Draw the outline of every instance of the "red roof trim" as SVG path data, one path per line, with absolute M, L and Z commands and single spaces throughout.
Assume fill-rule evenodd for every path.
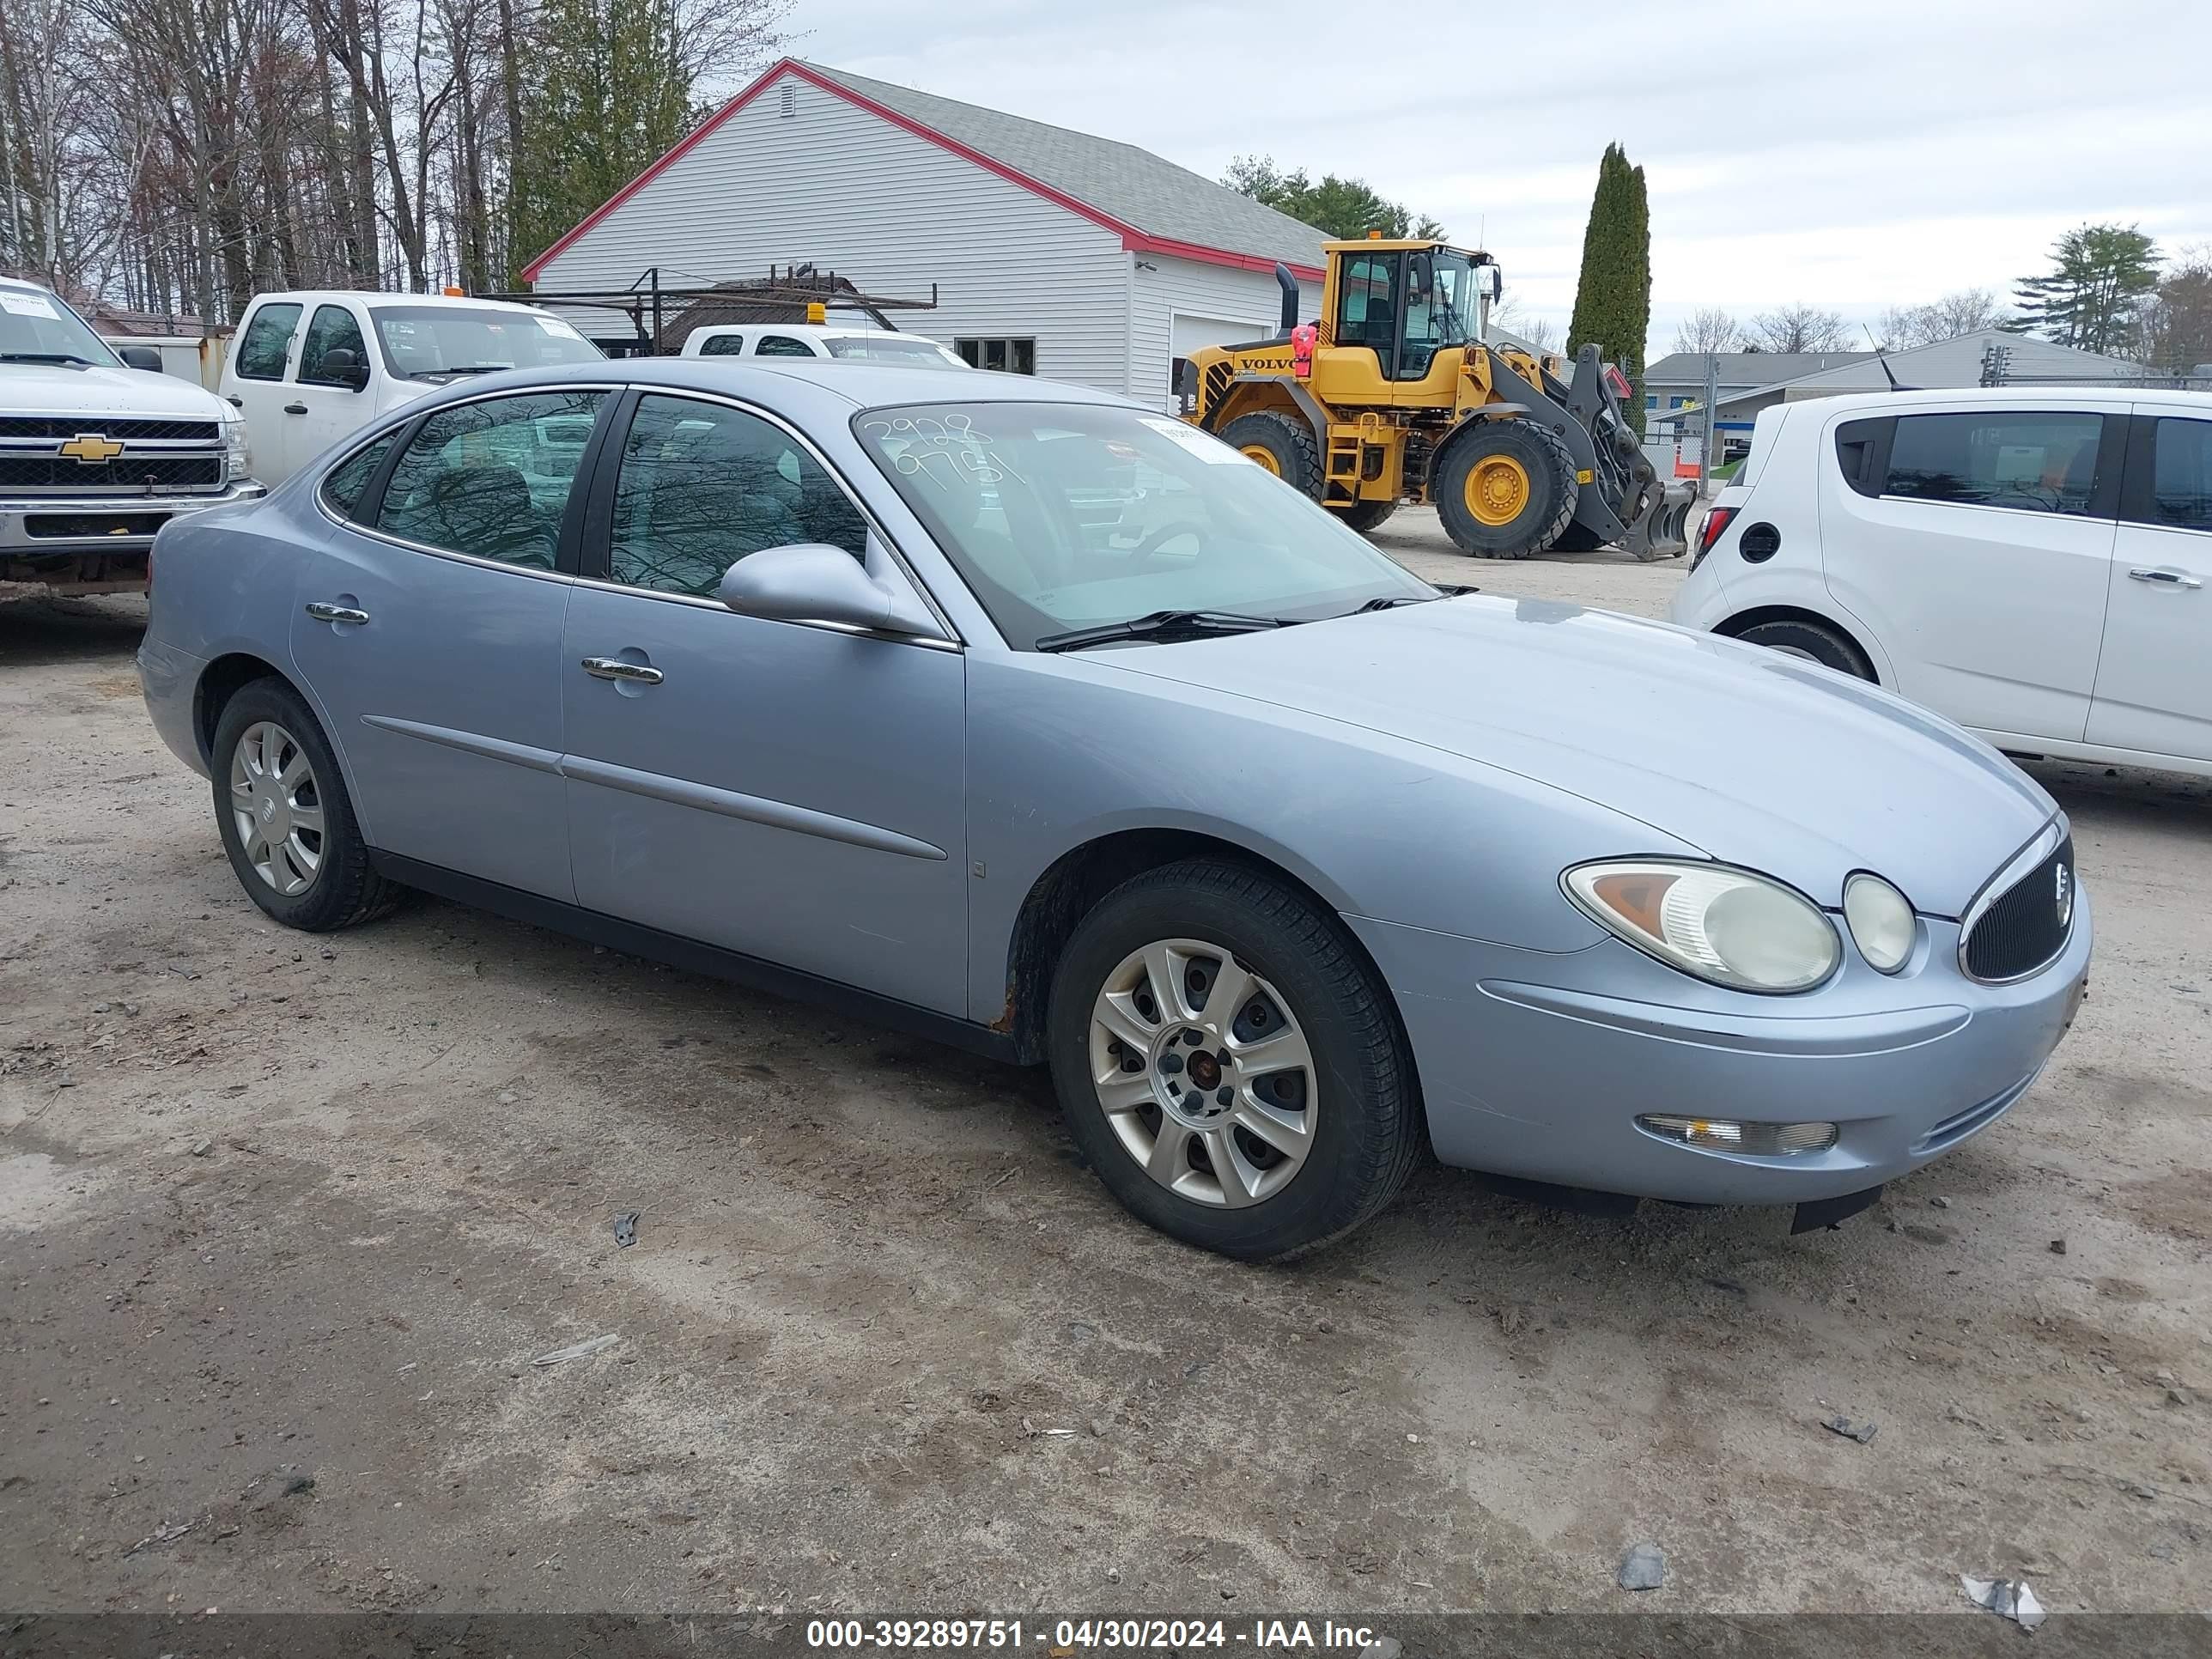
M 1152 237 L 1132 226 L 854 90 L 793 59 L 785 58 L 772 65 L 706 121 L 524 267 L 521 276 L 534 283 L 544 267 L 611 214 L 787 73 L 835 95 L 1121 236 L 1123 248 L 1247 270 L 1272 270 L 1275 261 L 1263 257 Z M 1291 265 L 1291 270 L 1304 281 L 1320 281 L 1323 274 L 1318 267 Z

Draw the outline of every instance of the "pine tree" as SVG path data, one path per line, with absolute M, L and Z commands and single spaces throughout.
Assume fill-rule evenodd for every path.
M 2097 353 L 2116 353 L 2130 346 L 2139 310 L 2157 289 L 2159 257 L 2154 240 L 2133 227 L 2086 224 L 2065 234 L 2052 249 L 2053 270 L 2047 275 L 2021 278 L 2015 290 L 2022 314 L 2003 325 L 2015 331 L 2035 331 L 2060 343 Z
M 1618 363 L 1632 384 L 1625 412 L 1640 436 L 1644 429 L 1644 374 L 1650 301 L 1650 228 L 1648 198 L 1643 169 L 1630 164 L 1621 146 L 1613 143 L 1604 151 L 1586 233 L 1576 301 L 1569 328 L 1569 351 L 1595 342 L 1603 360 Z
M 675 0 L 547 0 L 538 16 L 536 64 L 526 66 L 513 169 L 514 265 L 518 270 L 634 179 L 687 133 L 696 118 L 690 99 L 692 80 L 681 55 Z

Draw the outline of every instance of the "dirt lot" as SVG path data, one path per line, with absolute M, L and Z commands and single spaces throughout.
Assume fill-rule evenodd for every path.
M 104 601 L 0 609 L 0 1606 L 55 1608 L 871 1609 L 1618 1608 L 1620 1553 L 1644 1538 L 1668 1551 L 1668 1580 L 1638 1610 L 1960 1609 L 1959 1571 L 2027 1571 L 2053 1611 L 2201 1608 L 2212 1538 L 2212 788 L 2163 777 L 2037 767 L 2071 814 L 2102 931 L 2091 1002 L 2044 1080 L 2008 1119 L 1840 1230 L 1792 1239 L 1782 1213 L 1650 1209 L 1629 1222 L 1540 1210 L 1431 1169 L 1378 1224 L 1293 1269 L 1251 1269 L 1191 1253 L 1127 1221 L 1073 1158 L 1042 1079 L 437 903 L 329 940 L 282 933 L 244 900 L 219 852 L 205 792 L 153 738 L 131 665 L 143 608 Z M 1461 562 L 1412 514 L 1387 538 L 1425 574 L 1656 614 L 1680 575 L 1606 556 L 1511 567 Z M 605 1352 L 540 1370 L 533 1355 L 611 1333 Z M 1879 1423 L 1871 1444 L 1824 1431 L 1832 1412 Z M 641 1211 L 636 1246 L 617 1248 L 611 1219 Z

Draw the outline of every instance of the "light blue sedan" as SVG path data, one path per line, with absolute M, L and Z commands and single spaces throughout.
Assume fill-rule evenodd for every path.
M 700 359 L 599 363 L 482 379 L 407 406 L 251 507 L 191 516 L 161 532 L 141 667 L 149 712 L 170 748 L 210 779 L 220 838 L 246 894 L 281 923 L 319 931 L 368 920 L 416 888 L 1052 1070 L 1075 1139 L 1109 1188 L 1145 1221 L 1212 1250 L 1263 1258 L 1314 1244 L 1372 1216 L 1429 1146 L 1447 1164 L 1583 1190 L 1700 1203 L 1796 1204 L 1800 1227 L 1829 1222 L 2004 1115 L 2035 1080 L 2082 995 L 2093 931 L 2064 818 L 2039 787 L 1980 742 L 1877 690 L 1759 648 L 1554 603 L 1447 594 L 1407 574 L 1313 503 L 1194 428 L 1108 395 L 1010 375 Z

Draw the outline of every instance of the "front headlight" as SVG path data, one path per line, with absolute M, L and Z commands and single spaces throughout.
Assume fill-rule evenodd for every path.
M 1862 954 L 1871 966 L 1886 975 L 1899 972 L 1910 960 L 1917 933 L 1917 921 L 1909 901 L 1893 884 L 1870 872 L 1854 873 L 1844 884 L 1844 909 L 1846 922 Z
M 241 412 L 233 408 L 223 417 L 223 428 L 227 447 L 228 478 L 234 482 L 248 477 L 251 471 L 252 458 L 246 422 Z
M 1764 994 L 1806 991 L 1826 980 L 1840 963 L 1841 945 L 1832 922 L 1815 905 L 1790 888 L 1751 872 L 1695 861 L 1623 860 L 1583 865 L 1563 872 L 1565 890 L 1585 914 L 1632 945 L 1690 975 L 1731 988 Z

